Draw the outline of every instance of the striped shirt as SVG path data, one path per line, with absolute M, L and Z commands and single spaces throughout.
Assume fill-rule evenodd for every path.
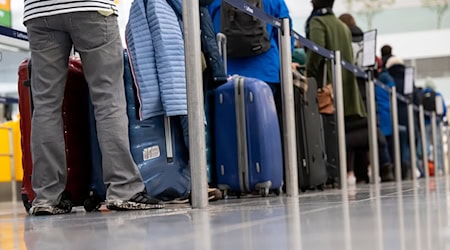
M 86 11 L 104 11 L 113 10 L 116 15 L 118 14 L 117 6 L 115 5 L 114 0 L 24 0 L 24 17 L 23 21 L 25 22 L 28 20 L 40 17 L 60 14 L 73 12 Z

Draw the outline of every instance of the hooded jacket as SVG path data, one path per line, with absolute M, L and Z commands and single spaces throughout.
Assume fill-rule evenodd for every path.
M 402 64 L 398 63 L 396 64 L 389 64 L 389 67 L 386 67 L 389 74 L 391 75 L 394 80 L 396 87 L 397 94 L 404 95 L 405 83 L 404 79 L 405 75 L 405 66 Z M 398 101 L 397 105 L 398 109 L 398 121 L 399 125 L 400 125 L 408 127 L 408 113 L 407 106 L 408 104 L 401 101 Z

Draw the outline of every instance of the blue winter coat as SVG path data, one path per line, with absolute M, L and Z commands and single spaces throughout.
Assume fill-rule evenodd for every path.
M 389 92 L 377 85 L 375 85 L 375 90 L 377 107 L 377 111 L 379 126 L 384 136 L 388 136 L 392 135 L 393 131 L 392 130 L 392 122 L 391 111 L 390 96 Z M 378 76 L 378 80 L 389 87 L 395 86 L 394 79 L 390 76 L 388 72 L 384 71 Z

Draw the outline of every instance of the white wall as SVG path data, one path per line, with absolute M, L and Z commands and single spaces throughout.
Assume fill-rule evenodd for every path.
M 450 56 L 450 29 L 444 30 L 436 30 L 415 32 L 396 34 L 379 35 L 377 43 L 378 46 L 377 53 L 382 45 L 388 44 L 392 46 L 393 50 L 393 54 L 405 59 L 411 59 L 428 58 Z

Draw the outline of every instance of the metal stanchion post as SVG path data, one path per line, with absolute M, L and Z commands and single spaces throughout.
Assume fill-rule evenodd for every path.
M 424 110 L 423 105 L 420 105 L 419 108 L 419 112 L 420 132 L 421 140 L 422 156 L 422 160 L 425 172 L 425 177 L 428 182 L 428 180 L 430 175 L 428 165 L 428 154 L 427 145 L 426 132 L 425 123 Z
M 379 170 L 378 146 L 377 123 L 376 105 L 375 98 L 375 90 L 372 73 L 369 70 L 368 77 L 368 81 L 367 79 L 366 84 L 368 115 L 369 142 L 370 156 L 370 160 L 372 171 L 372 178 L 371 182 L 377 184 L 378 186 Z
M 438 167 L 439 163 L 438 158 L 437 135 L 437 123 L 436 112 L 434 111 L 432 112 L 431 121 L 432 137 L 431 141 L 433 146 L 433 153 L 434 171 L 435 177 L 439 176 L 438 175 Z
M 446 167 L 445 160 L 444 143 L 444 131 L 443 122 L 441 118 L 438 123 L 438 125 L 440 133 L 438 136 L 439 141 L 440 139 L 440 143 L 441 147 L 438 149 L 442 151 L 441 152 L 442 159 L 440 159 L 440 161 L 443 165 L 441 167 L 443 171 L 443 175 L 445 176 L 446 174 L 447 176 L 448 170 Z
M 399 133 L 398 116 L 397 99 L 397 95 L 396 88 L 394 85 L 391 89 L 391 113 L 393 134 L 394 154 L 395 172 L 396 180 L 399 184 L 402 180 L 401 165 L 401 155 L 400 146 Z
M 413 181 L 414 185 L 416 185 L 417 180 L 416 171 L 416 154 L 415 135 L 414 114 L 414 112 L 412 100 L 409 100 L 408 107 L 408 127 L 409 133 L 410 153 L 411 170 L 411 174 Z
M 334 66 L 335 77 L 334 81 L 336 112 L 337 121 L 338 143 L 339 155 L 340 177 L 340 181 L 342 192 L 346 193 L 348 189 L 347 184 L 347 163 L 346 150 L 345 127 L 344 113 L 343 92 L 342 70 L 341 59 L 341 55 L 340 51 L 335 51 Z
M 444 161 L 445 159 L 445 175 L 449 175 L 450 169 L 449 170 L 450 166 L 450 128 L 447 124 L 445 134 L 446 132 L 446 136 L 447 142 L 446 140 L 447 146 L 447 150 L 443 152 L 445 156 Z M 446 180 L 448 179 L 446 178 L 445 178 Z
M 184 33 L 187 89 L 188 109 L 189 133 L 191 181 L 191 186 L 192 208 L 204 208 L 208 206 L 207 188 L 206 153 L 205 139 L 203 94 L 201 62 L 200 34 L 199 5 L 198 3 L 193 4 L 191 1 L 183 0 L 183 15 Z
M 296 133 L 295 123 L 294 104 L 293 84 L 291 62 L 292 64 L 291 49 L 291 44 L 290 25 L 288 17 L 282 20 L 282 27 L 280 49 L 280 61 L 282 82 L 281 80 L 283 111 L 283 132 L 284 154 L 284 160 L 286 179 L 286 190 L 288 196 L 298 196 L 298 170 L 297 166 Z

